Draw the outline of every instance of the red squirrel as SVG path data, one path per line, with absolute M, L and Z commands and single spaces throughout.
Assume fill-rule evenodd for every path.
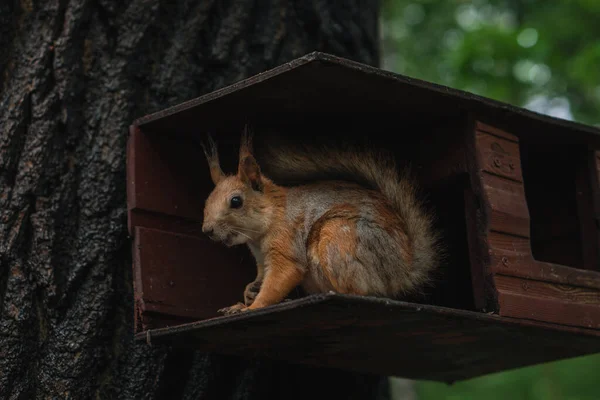
M 203 146 L 215 187 L 206 199 L 202 231 L 212 239 L 230 246 L 246 244 L 256 260 L 257 274 L 255 281 L 246 285 L 243 302 L 218 310 L 226 315 L 265 307 L 282 302 L 299 284 L 308 294 L 332 291 L 343 294 L 395 298 L 418 291 L 427 283 L 440 260 L 439 236 L 433 227 L 432 216 L 417 199 L 414 184 L 405 174 L 400 175 L 391 156 L 370 151 L 327 149 L 271 148 L 265 162 L 280 180 L 301 180 L 310 182 L 289 187 L 279 185 L 263 174 L 252 150 L 252 136 L 246 128 L 242 134 L 237 175 L 227 175 L 221 170 L 216 144 L 209 136 L 208 145 Z M 351 180 L 339 180 L 339 176 L 348 176 Z M 335 176 L 337 180 L 329 180 L 327 176 Z

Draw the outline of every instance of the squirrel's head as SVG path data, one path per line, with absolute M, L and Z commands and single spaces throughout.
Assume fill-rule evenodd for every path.
M 271 207 L 264 193 L 264 186 L 271 182 L 262 175 L 258 163 L 252 154 L 251 139 L 246 128 L 242 136 L 239 157 L 238 170 L 235 175 L 225 175 L 220 166 L 216 143 L 208 136 L 208 149 L 203 145 L 204 150 L 210 169 L 211 178 L 215 186 L 205 202 L 202 231 L 213 240 L 225 243 L 228 247 L 258 240 L 267 232 Z

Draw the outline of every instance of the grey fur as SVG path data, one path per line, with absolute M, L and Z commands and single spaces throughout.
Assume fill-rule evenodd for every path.
M 346 204 L 360 208 L 360 218 L 356 221 L 357 235 L 356 258 L 351 260 L 335 250 L 335 244 L 329 249 L 330 261 L 336 264 L 335 277 L 353 275 L 355 283 L 366 282 L 366 290 L 370 295 L 397 296 L 419 290 L 430 280 L 431 272 L 438 267 L 443 252 L 438 235 L 433 228 L 431 214 L 425 210 L 416 197 L 416 185 L 407 177 L 399 174 L 393 161 L 387 154 L 351 150 L 286 148 L 280 146 L 269 150 L 264 162 L 272 172 L 269 178 L 282 182 L 288 181 L 323 182 L 293 187 L 289 191 L 286 210 L 288 220 L 293 221 L 300 213 L 305 213 L 303 228 L 297 232 L 297 249 L 299 253 L 306 249 L 306 242 L 311 229 L 322 216 L 335 205 Z M 412 251 L 412 261 L 409 265 L 399 246 L 399 238 L 377 224 L 377 200 L 367 196 L 369 187 L 383 194 L 404 225 Z M 306 266 L 310 273 L 305 282 L 305 289 L 310 292 L 331 290 L 324 277 L 318 260 L 312 260 L 308 257 Z M 363 183 L 363 186 L 337 183 L 326 180 L 330 176 L 340 177 Z

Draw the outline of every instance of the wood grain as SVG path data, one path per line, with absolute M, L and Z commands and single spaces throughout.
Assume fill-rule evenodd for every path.
M 511 369 L 600 351 L 600 331 L 494 316 L 477 312 L 470 312 L 369 297 L 324 294 L 310 296 L 243 314 L 212 319 L 165 329 L 153 330 L 136 337 L 143 342 L 150 336 L 152 343 L 169 344 L 188 349 L 229 354 L 252 356 L 259 354 L 268 357 L 300 363 L 418 379 L 451 382 Z
M 131 127 L 129 141 L 129 151 L 127 184 L 129 201 L 128 206 L 129 210 L 139 209 L 201 221 L 203 217 L 203 202 L 212 188 L 209 176 L 209 171 L 200 146 L 188 138 L 183 138 L 172 135 L 154 135 L 148 134 L 135 127 Z
M 485 133 L 514 142 L 514 143 L 518 143 L 518 138 L 514 135 L 496 127 L 489 124 L 484 123 L 480 121 L 476 121 L 475 126 L 475 130 L 479 133 Z
M 530 237 L 530 224 L 529 213 L 522 184 L 493 175 L 484 172 L 481 176 L 483 187 L 488 203 L 491 208 L 490 221 L 490 230 L 507 233 L 526 237 Z
M 490 261 L 489 267 L 491 272 L 498 274 L 525 278 L 547 282 L 565 284 L 587 288 L 600 289 L 600 273 L 593 271 L 589 271 L 561 265 L 537 261 L 533 259 L 530 251 L 528 239 L 495 232 L 490 232 L 488 238 Z
M 471 275 L 471 282 L 475 309 L 480 310 L 495 309 L 497 304 L 495 297 L 495 291 L 487 285 L 489 272 L 484 257 L 486 253 L 482 253 L 484 248 L 481 235 L 479 235 L 476 217 L 478 213 L 475 200 L 475 195 L 471 189 L 465 189 L 464 194 L 465 222 L 465 229 L 468 251 Z M 488 307 L 491 303 L 492 307 Z
M 521 164 L 518 143 L 500 138 L 477 130 L 476 134 L 477 148 L 479 154 L 480 166 L 484 171 L 517 181 L 522 182 L 522 177 Z
M 479 308 L 480 311 L 493 312 L 498 310 L 497 294 L 489 268 L 488 269 L 489 259 L 487 240 L 487 235 L 490 229 L 490 209 L 482 180 L 481 158 L 479 154 L 477 146 L 476 127 L 478 123 L 477 117 L 473 112 L 469 112 L 469 122 L 466 128 L 464 143 L 468 169 L 468 186 L 465 191 L 465 217 L 467 224 L 467 238 L 469 251 L 472 283 L 476 303 L 484 305 Z
M 223 252 L 218 244 L 211 242 L 208 238 L 184 235 L 179 233 L 141 227 L 135 227 L 134 276 L 137 304 L 142 307 L 141 314 L 145 326 L 138 327 L 140 331 L 163 325 L 163 318 L 167 320 L 177 317 L 191 318 L 198 320 L 218 316 L 217 310 L 243 300 L 243 293 L 246 285 L 255 279 L 256 271 L 254 261 L 248 252 L 242 252 L 242 248 Z
M 600 323 L 600 274 L 590 274 L 573 266 L 578 266 L 573 255 L 581 253 L 587 256 L 587 266 L 593 263 L 598 239 L 596 230 L 590 229 L 593 186 L 588 183 L 590 175 L 584 164 L 589 161 L 585 157 L 581 160 L 570 153 L 561 152 L 560 147 L 545 146 L 541 153 L 533 142 L 525 146 L 527 174 L 521 168 L 521 157 L 519 143 L 516 137 L 480 123 L 475 125 L 478 168 L 470 173 L 480 180 L 475 184 L 481 184 L 483 204 L 488 205 L 486 238 L 489 261 L 489 271 L 493 273 L 493 282 L 498 301 L 500 315 L 577 326 L 597 328 Z M 565 160 L 567 168 L 555 163 L 549 171 L 544 164 L 553 154 L 561 160 Z M 560 185 L 554 190 L 561 190 L 558 195 L 547 197 L 546 192 L 550 193 L 554 174 L 558 174 Z M 532 251 L 532 243 L 538 252 L 543 251 L 544 260 L 551 259 L 554 263 L 541 262 L 536 260 Z M 567 190 L 578 187 L 570 199 Z M 530 207 L 536 219 L 531 222 Z M 536 232 L 532 238 L 532 222 Z M 574 151 L 579 148 L 569 148 L 564 151 Z M 571 170 L 576 172 L 569 178 Z M 564 204 L 572 208 L 559 207 Z M 564 261 L 565 265 L 557 264 Z
M 490 232 L 488 236 L 489 254 L 493 257 L 498 257 L 508 255 L 512 256 L 531 257 L 531 253 L 529 243 L 529 239 L 517 236 L 496 232 Z
M 522 295 L 543 298 L 552 299 L 569 302 L 576 304 L 595 304 L 600 306 L 600 290 L 589 289 L 566 284 L 551 283 L 508 276 L 495 275 L 496 288 L 500 291 L 505 292 L 511 292 Z
M 568 301 L 564 301 L 554 298 L 547 298 L 525 295 L 499 289 L 500 315 L 504 316 L 556 323 L 563 325 L 577 326 L 595 329 L 600 329 L 600 308 L 598 304 L 576 303 Z

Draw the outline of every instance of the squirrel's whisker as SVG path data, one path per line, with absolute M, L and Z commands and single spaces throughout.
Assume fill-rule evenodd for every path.
M 251 240 L 253 239 L 248 235 L 240 231 L 232 229 L 232 232 L 239 234 L 240 234 Z
M 237 230 L 239 230 L 247 232 L 257 233 L 261 233 L 260 231 L 254 230 L 247 228 L 236 227 Z

